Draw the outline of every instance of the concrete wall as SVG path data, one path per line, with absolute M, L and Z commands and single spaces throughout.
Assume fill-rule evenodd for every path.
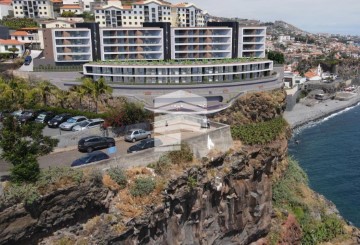
M 287 95 L 286 100 L 287 104 L 286 105 L 286 111 L 291 111 L 294 107 L 297 102 L 296 101 L 301 92 L 301 90 L 298 90 L 296 93 Z

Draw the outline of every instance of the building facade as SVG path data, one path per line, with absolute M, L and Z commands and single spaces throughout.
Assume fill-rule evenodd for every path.
M 92 61 L 93 57 L 92 52 L 92 48 L 91 33 L 89 29 L 83 28 L 77 28 L 71 29 L 64 28 L 60 29 L 44 29 L 44 38 L 45 48 L 44 52 L 45 58 L 51 59 L 58 63 L 83 63 L 87 62 Z
M 95 8 L 95 21 L 102 27 L 142 27 L 144 23 L 155 22 L 168 22 L 172 24 L 172 26 L 188 27 L 203 26 L 205 25 L 205 20 L 201 9 L 197 8 L 194 4 L 181 4 L 173 5 L 168 2 L 157 0 L 148 0 L 135 2 L 131 6 L 127 5 L 122 5 L 121 1 L 108 1 L 107 4 Z
M 187 28 L 183 27 L 184 28 L 171 28 L 171 41 L 172 59 L 181 60 L 213 59 L 217 59 L 232 58 L 232 29 L 227 27 L 191 27 Z
M 16 48 L 17 50 L 15 53 L 15 55 L 16 57 L 23 54 L 25 52 L 25 48 L 24 43 L 16 40 L 6 39 L 8 40 L 2 39 L 0 39 L 0 53 L 14 53 L 8 49 L 12 48 Z
M 238 44 L 239 50 L 238 57 L 245 57 L 264 58 L 265 56 L 265 51 L 266 31 L 266 27 L 240 27 L 239 30 L 239 46 Z
M 14 17 L 21 18 L 54 18 L 54 14 L 53 5 L 52 1 L 48 0 L 43 0 L 39 1 L 35 0 L 15 0 L 11 3 L 13 3 L 13 7 Z

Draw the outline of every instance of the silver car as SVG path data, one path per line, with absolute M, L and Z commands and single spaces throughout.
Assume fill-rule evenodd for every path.
M 80 131 L 92 128 L 100 128 L 100 125 L 104 123 L 104 120 L 99 118 L 100 119 L 92 119 L 84 121 L 81 122 L 76 125 L 72 128 L 72 131 Z
M 77 116 L 69 118 L 66 122 L 61 123 L 59 127 L 62 131 L 63 130 L 71 131 L 73 127 L 77 125 L 79 123 L 83 121 L 88 120 L 86 117 L 82 116 Z
M 141 139 L 151 138 L 151 133 L 150 131 L 146 131 L 142 129 L 132 129 L 128 131 L 127 132 L 125 135 L 125 141 L 134 142 Z

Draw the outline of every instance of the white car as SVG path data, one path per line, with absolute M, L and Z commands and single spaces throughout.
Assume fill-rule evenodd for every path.
M 66 122 L 61 123 L 59 127 L 62 131 L 63 130 L 71 131 L 73 127 L 77 125 L 79 123 L 83 121 L 88 120 L 86 117 L 82 116 L 77 116 L 69 118 Z
M 104 120 L 99 118 L 100 119 L 92 119 L 84 121 L 81 122 L 76 125 L 72 128 L 72 131 L 80 131 L 92 128 L 100 128 L 101 124 L 105 123 L 104 122 Z

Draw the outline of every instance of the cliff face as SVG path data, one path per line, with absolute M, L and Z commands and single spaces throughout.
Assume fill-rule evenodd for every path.
M 286 140 L 279 140 L 268 145 L 257 147 L 245 147 L 242 151 L 222 155 L 217 157 L 201 168 L 192 168 L 178 178 L 173 180 L 165 190 L 163 203 L 155 207 L 145 216 L 138 217 L 129 222 L 126 232 L 118 236 L 106 238 L 110 244 L 247 244 L 254 242 L 267 235 L 270 228 L 272 207 L 271 206 L 271 173 L 276 169 L 279 162 L 283 161 L 286 154 L 287 144 Z
M 57 191 L 45 196 L 30 206 L 22 204 L 17 205 L 6 209 L 0 213 L 0 244 L 15 244 L 22 245 L 35 244 L 39 239 L 49 235 L 53 232 L 61 228 L 75 224 L 79 222 L 85 222 L 90 218 L 107 210 L 106 201 L 109 192 L 107 188 L 99 187 L 88 183 L 78 186 L 74 186 Z

